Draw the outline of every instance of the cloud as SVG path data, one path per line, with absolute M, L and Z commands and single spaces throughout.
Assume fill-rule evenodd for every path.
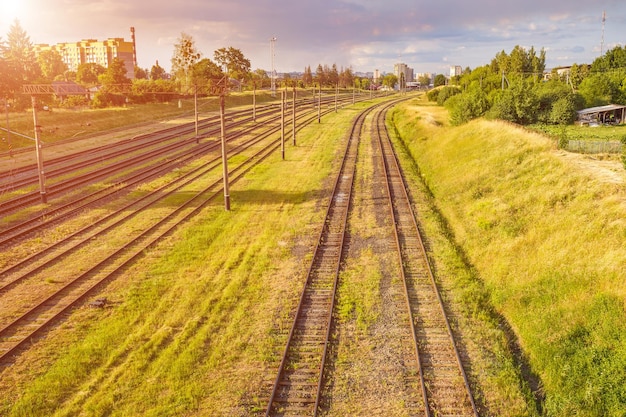
M 607 10 L 606 39 L 607 44 L 623 41 L 623 29 L 626 25 L 626 2 L 614 0 L 591 2 L 587 0 L 514 0 L 506 3 L 496 0 L 477 0 L 473 1 L 441 0 L 436 2 L 421 0 L 297 0 L 187 0 L 182 3 L 169 0 L 20 0 L 20 9 L 30 11 L 18 17 L 34 43 L 51 43 L 73 41 L 88 38 L 129 37 L 129 26 L 136 27 L 139 64 L 149 68 L 156 60 L 168 68 L 175 41 L 183 30 L 190 34 L 205 57 L 211 58 L 215 49 L 230 46 L 241 49 L 254 68 L 270 68 L 269 39 L 276 35 L 276 64 L 279 71 L 302 71 L 306 65 L 329 64 L 352 67 L 356 71 L 391 70 L 399 57 L 418 72 L 445 72 L 446 61 L 472 67 L 486 64 L 501 50 L 510 51 L 516 44 L 565 53 L 548 57 L 548 65 L 564 57 L 579 62 L 590 62 L 595 56 L 594 48 L 599 49 L 602 10 Z M 0 18 L 0 35 L 7 32 L 9 26 Z

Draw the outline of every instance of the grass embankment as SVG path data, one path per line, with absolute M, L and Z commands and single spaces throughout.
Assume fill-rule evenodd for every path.
M 127 415 L 249 415 L 257 407 L 265 407 L 273 373 L 269 369 L 276 369 L 291 323 L 289 318 L 298 300 L 313 243 L 324 214 L 319 192 L 331 186 L 326 181 L 348 125 L 355 114 L 354 110 L 345 109 L 322 120 L 323 130 L 313 126 L 300 133 L 297 147 L 287 146 L 285 162 L 281 161 L 278 153 L 248 174 L 246 179 L 231 187 L 232 212 L 225 212 L 220 201 L 153 251 L 101 293 L 111 301 L 106 309 L 81 308 L 50 334 L 46 341 L 25 352 L 14 366 L 4 371 L 0 383 L 0 414 L 12 416 Z
M 447 126 L 442 108 L 425 106 L 415 101 L 396 110 L 394 118 L 398 130 L 412 157 L 419 167 L 422 179 L 427 185 L 457 247 L 487 291 L 491 302 L 515 332 L 533 371 L 540 377 L 544 394 L 543 411 L 548 416 L 597 416 L 624 415 L 626 411 L 626 319 L 624 299 L 626 295 L 626 190 L 623 183 L 597 176 L 590 166 L 586 169 L 554 148 L 553 140 L 502 123 L 479 120 L 454 128 Z

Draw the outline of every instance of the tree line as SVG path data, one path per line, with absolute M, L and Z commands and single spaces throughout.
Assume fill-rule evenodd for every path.
M 171 74 L 156 62 L 150 69 L 135 67 L 133 77 L 129 78 L 123 61 L 115 57 L 106 67 L 96 63 L 82 63 L 74 70 L 70 70 L 60 54 L 54 50 L 44 51 L 36 55 L 29 37 L 16 18 L 11 26 L 5 40 L 0 36 L 0 98 L 11 100 L 14 108 L 19 109 L 26 108 L 30 103 L 29 98 L 21 94 L 23 84 L 49 84 L 57 81 L 74 82 L 86 88 L 95 90 L 91 96 L 79 95 L 60 98 L 50 97 L 41 97 L 41 101 L 51 103 L 56 100 L 55 105 L 71 107 L 78 105 L 89 105 L 93 107 L 103 107 L 128 103 L 139 103 L 169 101 L 181 95 L 198 93 L 203 95 L 215 94 L 226 85 L 231 89 L 245 90 L 269 88 L 271 84 L 270 74 L 262 69 L 251 70 L 251 63 L 238 48 L 226 47 L 215 50 L 211 59 L 199 51 L 192 36 L 183 32 L 174 45 L 171 61 Z M 288 73 L 284 74 L 279 82 L 287 86 L 309 87 L 372 88 L 371 80 L 355 76 L 351 68 L 339 68 L 334 64 L 330 66 L 319 64 L 314 74 L 308 65 L 302 77 L 294 78 Z M 382 83 L 391 86 L 395 84 L 394 75 L 387 75 Z
M 449 109 L 451 122 L 457 125 L 482 116 L 493 119 L 500 119 L 524 125 L 540 122 L 550 124 L 570 124 L 576 119 L 576 110 L 609 104 L 626 104 L 626 47 L 617 46 L 594 60 L 592 64 L 574 64 L 564 72 L 555 67 L 546 77 L 545 72 L 546 50 L 537 51 L 533 48 L 527 49 L 516 45 L 510 53 L 501 50 L 488 64 L 473 70 L 466 68 L 462 75 L 452 78 L 447 86 L 429 92 L 428 97 Z

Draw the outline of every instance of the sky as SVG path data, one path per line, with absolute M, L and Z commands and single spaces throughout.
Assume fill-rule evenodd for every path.
M 11 24 L 17 18 L 33 44 L 46 43 L 75 42 L 85 39 L 130 38 L 130 26 L 135 27 L 138 65 L 149 70 L 156 62 L 169 71 L 175 44 L 183 32 L 191 36 L 203 57 L 213 59 L 214 50 L 226 47 L 238 48 L 251 63 L 251 69 L 271 70 L 270 38 L 274 38 L 274 65 L 277 72 L 301 72 L 309 65 L 314 73 L 318 64 L 349 68 L 356 72 L 393 72 L 394 63 L 403 62 L 417 73 L 449 73 L 450 66 L 476 67 L 488 64 L 502 50 L 508 53 L 517 45 L 537 50 L 546 49 L 546 68 L 593 62 L 603 51 L 626 44 L 626 1 L 621 0 L 369 0 L 29 0 L 0 0 L 0 37 L 5 41 Z M 606 12 L 603 43 L 602 11 Z

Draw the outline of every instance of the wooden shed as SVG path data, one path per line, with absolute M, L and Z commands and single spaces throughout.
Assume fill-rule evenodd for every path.
M 624 124 L 626 121 L 626 105 L 619 105 L 611 104 L 603 106 L 589 108 L 578 111 L 578 123 L 582 125 L 596 126 L 606 124 Z

